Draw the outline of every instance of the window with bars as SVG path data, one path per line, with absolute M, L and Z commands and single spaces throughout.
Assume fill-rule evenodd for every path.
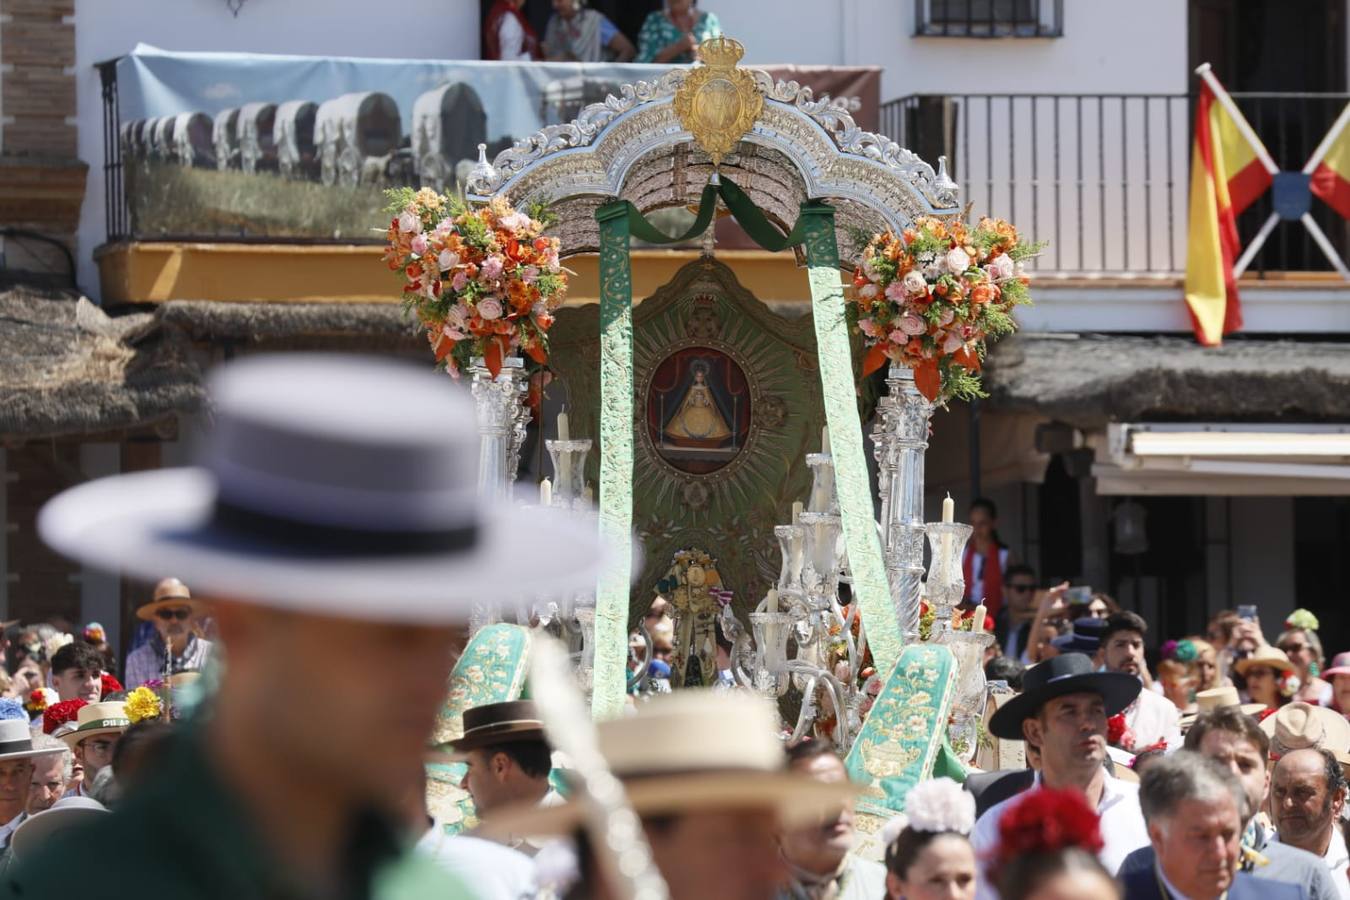
M 1063 35 L 1063 0 L 915 0 L 916 22 L 916 36 L 989 37 L 1058 37 Z

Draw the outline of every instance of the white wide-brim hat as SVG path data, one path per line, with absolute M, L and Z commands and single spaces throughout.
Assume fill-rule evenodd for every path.
M 33 749 L 33 733 L 27 720 L 16 719 L 0 720 L 0 761 L 23 758 L 30 758 L 66 752 L 63 746 Z
M 477 493 L 479 442 L 473 403 L 465 390 L 434 371 L 386 359 L 320 354 L 254 356 L 219 368 L 208 382 L 214 420 L 200 467 L 160 470 L 102 478 L 65 491 L 42 508 L 38 523 L 43 540 L 61 553 L 95 567 L 153 580 L 171 572 L 211 599 L 247 601 L 272 608 L 366 621 L 434 625 L 467 622 L 471 608 L 592 590 L 603 555 L 595 517 L 485 502 Z
M 35 814 L 24 820 L 16 829 L 11 838 L 11 851 L 16 859 L 21 859 L 38 851 L 59 831 L 97 820 L 98 816 L 107 815 L 110 811 L 98 801 L 81 796 L 59 798 L 49 809 Z

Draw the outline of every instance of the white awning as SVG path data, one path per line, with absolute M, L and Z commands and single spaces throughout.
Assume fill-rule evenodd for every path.
M 1093 468 L 1099 495 L 1350 495 L 1350 425 L 1270 425 L 1179 423 L 1110 424 L 1105 433 L 1092 440 L 1096 461 Z

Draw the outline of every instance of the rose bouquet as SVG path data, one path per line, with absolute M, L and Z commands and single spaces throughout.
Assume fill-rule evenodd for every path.
M 855 270 L 848 309 L 850 321 L 862 336 L 868 350 L 864 363 L 865 376 L 889 362 L 913 369 L 917 388 L 932 402 L 983 397 L 979 379 L 987 341 L 1010 333 L 1017 328 L 1010 312 L 1015 306 L 1030 302 L 1021 262 L 1039 252 L 1040 245 L 1022 243 L 1014 227 L 1001 220 L 982 218 L 975 227 L 925 216 L 898 236 L 889 231 L 871 237 L 862 253 L 862 265 Z
M 522 351 L 541 365 L 548 359 L 547 331 L 566 294 L 567 274 L 559 262 L 559 240 L 542 235 L 546 224 L 498 199 L 479 209 L 470 209 L 463 201 L 426 189 L 414 190 L 389 191 L 393 218 L 387 232 L 387 248 L 383 258 L 391 270 L 402 273 L 405 310 L 414 311 L 425 329 L 438 363 L 457 378 L 473 357 L 481 357 L 495 377 L 505 357 Z

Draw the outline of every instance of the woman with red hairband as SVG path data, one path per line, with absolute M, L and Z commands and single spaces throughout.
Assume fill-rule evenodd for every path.
M 1045 788 L 1029 792 L 1006 810 L 999 822 L 999 837 L 993 871 L 1001 900 L 1120 900 L 1119 887 L 1096 856 L 1104 846 L 1097 814 L 1088 806 L 1081 792 Z

